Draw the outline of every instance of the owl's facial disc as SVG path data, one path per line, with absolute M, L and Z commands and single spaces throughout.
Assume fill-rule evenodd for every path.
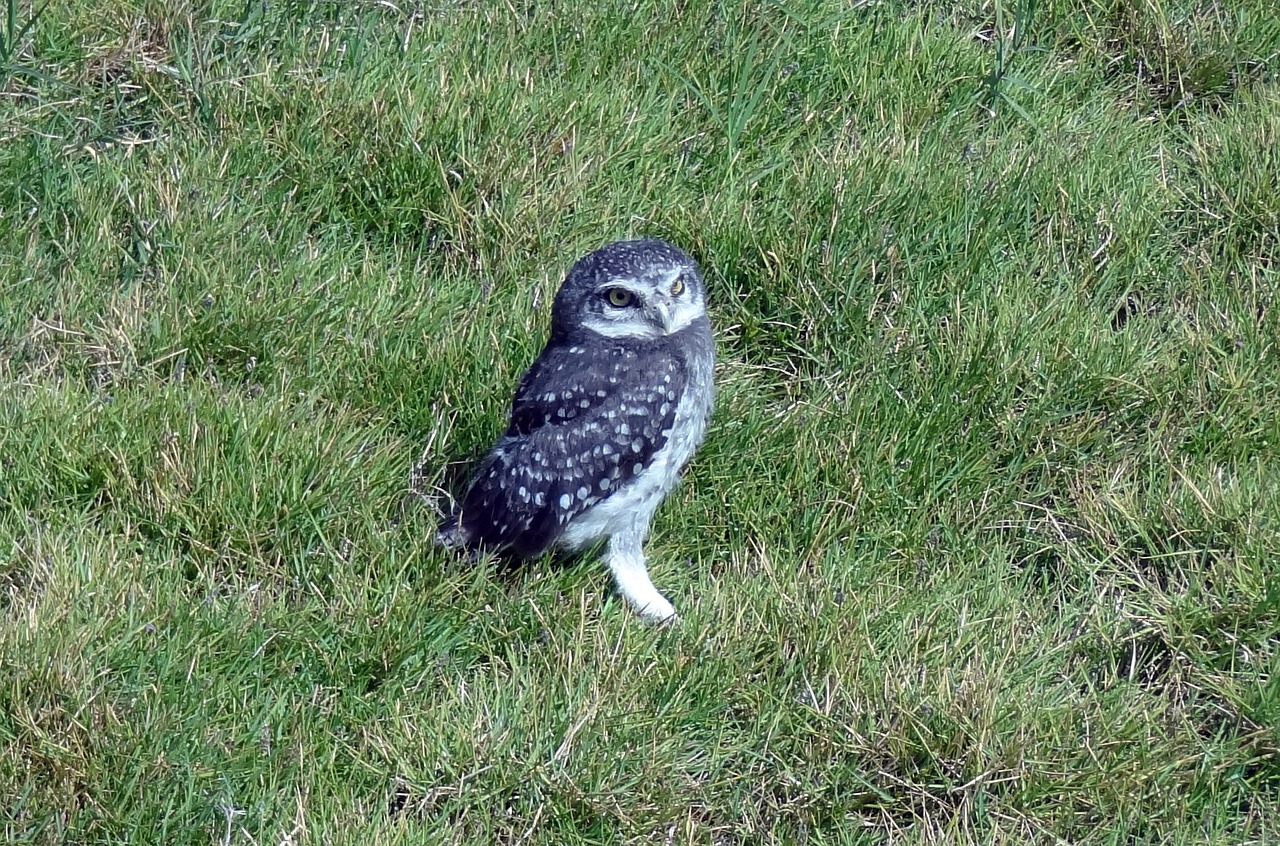
M 704 313 L 701 300 L 695 297 L 695 287 L 685 268 L 674 267 L 641 279 L 630 277 L 613 277 L 602 281 L 588 297 L 583 322 L 586 327 L 607 337 L 655 338 L 672 334 L 683 329 Z

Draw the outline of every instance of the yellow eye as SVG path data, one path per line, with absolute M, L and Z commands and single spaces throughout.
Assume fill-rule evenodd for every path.
M 670 293 L 674 296 L 678 296 L 684 292 L 685 284 L 683 276 L 679 276 L 672 284 L 670 288 Z
M 612 306 L 620 308 L 629 306 L 633 302 L 634 296 L 630 291 L 622 288 L 611 288 L 606 293 L 607 300 Z

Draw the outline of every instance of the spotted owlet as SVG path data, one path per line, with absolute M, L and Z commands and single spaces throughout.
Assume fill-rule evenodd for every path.
M 676 617 L 673 605 L 656 590 L 648 574 L 643 547 L 654 513 L 704 438 L 713 405 L 714 342 L 706 310 L 704 282 L 694 261 L 685 252 L 663 241 L 647 239 L 612 243 L 577 260 L 554 297 L 550 338 L 515 390 L 507 430 L 480 464 L 453 514 L 441 525 L 437 540 L 445 546 L 492 551 L 523 560 L 555 548 L 579 552 L 607 538 L 606 560 L 621 594 L 646 620 L 663 621 Z

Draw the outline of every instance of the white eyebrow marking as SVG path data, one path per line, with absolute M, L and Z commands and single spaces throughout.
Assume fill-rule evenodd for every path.
M 606 337 L 615 338 L 654 338 L 661 337 L 661 332 L 658 327 L 646 322 L 636 321 L 614 321 L 588 316 L 583 321 L 582 325 L 586 328 Z

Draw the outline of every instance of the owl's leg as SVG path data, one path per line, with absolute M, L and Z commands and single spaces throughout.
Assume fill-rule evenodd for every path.
M 644 534 L 614 534 L 609 540 L 607 552 L 607 563 L 614 577 L 618 590 L 635 611 L 648 621 L 660 623 L 676 620 L 676 612 L 670 602 L 659 593 L 653 584 L 648 573 L 642 546 Z

